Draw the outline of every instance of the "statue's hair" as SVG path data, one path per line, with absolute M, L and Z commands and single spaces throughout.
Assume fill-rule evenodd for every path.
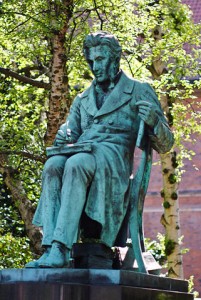
M 119 42 L 115 36 L 107 32 L 103 31 L 98 31 L 100 32 L 92 33 L 88 34 L 85 39 L 83 45 L 83 50 L 86 60 L 88 60 L 90 48 L 102 45 L 108 46 L 111 56 L 113 59 L 119 62 L 121 57 L 121 53 L 122 49 L 119 43 Z

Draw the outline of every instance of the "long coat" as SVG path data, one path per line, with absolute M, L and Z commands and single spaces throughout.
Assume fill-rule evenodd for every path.
M 129 198 L 130 176 L 132 172 L 133 164 L 133 155 L 136 144 L 140 121 L 136 101 L 143 100 L 149 101 L 155 105 L 155 111 L 158 113 L 159 119 L 153 130 L 146 125 L 141 147 L 146 147 L 146 143 L 149 139 L 152 148 L 161 153 L 169 151 L 173 143 L 173 136 L 164 117 L 156 95 L 149 84 L 140 82 L 128 77 L 122 72 L 121 76 L 118 82 L 106 99 L 102 107 L 98 110 L 96 105 L 95 88 L 95 82 L 92 82 L 91 86 L 74 100 L 66 124 L 71 131 L 72 139 L 77 143 L 92 143 L 92 152 L 96 161 L 96 170 L 88 194 L 85 209 L 87 216 L 101 224 L 102 228 L 101 235 L 101 241 L 110 247 L 114 245 L 117 236 L 128 209 L 130 199 Z

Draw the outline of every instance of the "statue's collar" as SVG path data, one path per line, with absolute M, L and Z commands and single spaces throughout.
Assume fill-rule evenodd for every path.
M 95 89 L 94 82 L 92 82 L 92 84 L 87 90 L 83 92 L 80 96 L 82 100 L 82 104 L 86 111 L 93 116 L 98 116 L 109 113 L 109 112 L 113 111 L 124 104 L 131 99 L 134 86 L 135 82 L 134 80 L 130 78 L 122 71 L 118 82 L 109 94 L 105 102 L 99 110 L 98 110 L 96 106 Z

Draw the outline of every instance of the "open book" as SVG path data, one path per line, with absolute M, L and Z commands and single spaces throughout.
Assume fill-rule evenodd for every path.
M 56 146 L 48 147 L 46 149 L 47 158 L 48 157 L 56 155 L 72 155 L 81 152 L 91 152 L 92 150 L 92 145 L 89 143 L 85 143 L 81 144 L 77 143 L 79 144 L 68 144 L 60 146 Z

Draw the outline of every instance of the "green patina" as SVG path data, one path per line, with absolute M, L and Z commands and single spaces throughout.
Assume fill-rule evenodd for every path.
M 74 242 L 78 240 L 80 228 L 83 238 L 99 240 L 109 247 L 126 245 L 127 233 L 127 227 L 129 222 L 134 252 L 141 272 L 146 272 L 141 255 L 141 250 L 143 250 L 142 217 L 143 204 L 149 180 L 151 165 L 151 152 L 153 148 L 160 153 L 164 153 L 170 150 L 173 144 L 173 137 L 155 93 L 149 84 L 140 82 L 129 77 L 120 69 L 121 48 L 118 41 L 113 35 L 103 32 L 89 34 L 84 41 L 84 55 L 95 78 L 89 88 L 75 98 L 66 121 L 59 129 L 54 142 L 53 154 L 45 164 L 43 172 L 43 183 L 41 196 L 34 219 L 34 224 L 43 227 L 43 238 L 42 243 L 46 250 L 43 256 L 37 261 L 29 263 L 26 267 L 62 267 L 68 263 L 70 250 Z M 142 162 L 133 180 L 129 179 L 133 169 L 134 150 L 136 146 L 142 149 Z

